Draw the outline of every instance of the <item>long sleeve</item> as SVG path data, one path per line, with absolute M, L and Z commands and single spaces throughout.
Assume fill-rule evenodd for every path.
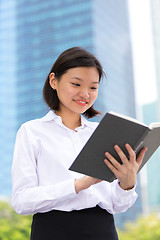
M 100 207 L 107 210 L 109 213 L 113 214 L 121 212 L 124 212 L 134 204 L 137 198 L 137 194 L 135 191 L 135 187 L 129 191 L 124 190 L 121 188 L 120 187 L 118 183 L 118 180 L 116 180 L 111 183 L 104 181 L 95 185 L 91 186 L 90 188 L 86 190 L 87 194 L 86 193 L 86 198 L 88 198 L 88 201 L 91 200 L 91 196 L 93 198 L 92 201 L 95 202 L 93 201 L 97 202 Z
M 32 132 L 27 132 L 24 126 L 22 126 L 17 134 L 15 145 L 13 162 L 12 169 L 12 184 L 13 188 L 12 195 L 12 204 L 17 213 L 24 214 L 33 214 L 37 212 L 44 212 L 54 208 L 63 204 L 64 200 L 66 204 L 66 202 L 77 196 L 76 195 L 74 185 L 74 180 L 70 179 L 54 184 L 47 185 L 43 186 L 39 186 L 39 182 L 37 170 L 37 159 L 39 154 L 38 149 L 37 143 L 31 133 Z
M 113 204 L 113 208 L 115 212 L 124 212 L 134 204 L 138 196 L 136 192 L 135 191 L 136 186 L 132 189 L 128 191 L 121 188 L 118 183 L 118 180 L 116 180 L 111 184 L 112 198 Z

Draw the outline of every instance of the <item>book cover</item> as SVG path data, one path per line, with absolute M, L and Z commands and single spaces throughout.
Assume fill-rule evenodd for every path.
M 97 178 L 111 182 L 115 179 L 115 175 L 112 172 L 106 165 L 104 162 L 105 156 L 105 152 L 109 152 L 115 159 L 121 163 L 121 161 L 118 155 L 114 149 L 115 144 L 119 145 L 120 147 L 127 156 L 128 158 L 128 153 L 125 147 L 126 142 L 127 144 L 128 142 L 135 151 L 137 155 L 143 147 L 147 147 L 148 149 L 139 170 L 142 168 L 151 156 L 156 150 L 160 144 L 160 126 L 152 129 L 142 123 L 130 118 L 126 118 L 120 115 L 112 113 L 107 113 L 103 118 L 100 123 L 91 136 L 69 169 L 70 170 L 74 171 Z

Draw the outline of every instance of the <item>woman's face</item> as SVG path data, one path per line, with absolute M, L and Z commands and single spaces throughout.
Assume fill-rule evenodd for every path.
M 72 113 L 76 113 L 78 114 L 83 113 L 89 108 L 92 106 L 98 95 L 99 78 L 99 74 L 97 68 L 95 67 L 76 67 L 78 68 L 73 68 L 69 69 L 66 73 L 61 76 L 60 80 L 56 80 L 54 73 L 50 73 L 50 84 L 57 92 L 58 97 L 60 101 L 59 106 L 59 112 L 62 112 L 61 113 L 65 111 Z

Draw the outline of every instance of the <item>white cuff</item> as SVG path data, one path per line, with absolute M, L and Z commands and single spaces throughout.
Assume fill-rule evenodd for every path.
M 118 181 L 117 181 L 115 185 L 114 185 L 112 190 L 114 198 L 117 200 L 115 201 L 119 201 L 125 203 L 130 202 L 130 201 L 133 197 L 134 196 L 135 198 L 135 194 L 137 196 L 136 192 L 135 191 L 136 185 L 130 190 L 125 190 L 121 188 Z

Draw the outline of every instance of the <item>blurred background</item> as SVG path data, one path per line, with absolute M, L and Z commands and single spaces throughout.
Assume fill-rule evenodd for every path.
M 80 46 L 96 55 L 102 64 L 107 77 L 101 83 L 98 99 L 94 107 L 106 114 L 107 111 L 115 111 L 138 119 L 148 124 L 154 121 L 160 121 L 160 0 L 44 0 L 0 0 L 0 170 L 0 197 L 2 201 L 6 200 L 10 200 L 11 192 L 11 168 L 14 145 L 16 133 L 21 124 L 29 120 L 44 116 L 48 110 L 47 106 L 43 103 L 42 90 L 46 78 L 54 62 L 61 52 L 73 46 Z M 153 212 L 160 213 L 160 176 L 159 172 L 160 166 L 160 153 L 159 149 L 138 176 L 137 192 L 139 196 L 134 206 L 125 213 L 115 214 L 115 220 L 118 228 L 123 229 L 126 222 L 130 221 L 133 222 L 140 216 L 147 216 Z M 100 117 L 92 120 L 100 121 Z

